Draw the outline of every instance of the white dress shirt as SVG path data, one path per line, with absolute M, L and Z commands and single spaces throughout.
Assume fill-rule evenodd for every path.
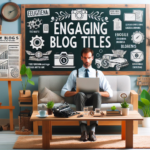
M 64 96 L 67 91 L 71 91 L 73 87 L 76 91 L 76 84 L 77 70 L 73 70 L 70 74 L 67 80 L 67 81 L 63 87 L 61 91 L 61 96 L 66 97 Z M 97 77 L 101 78 L 100 79 L 99 82 L 100 80 L 99 86 L 100 84 L 100 88 L 109 93 L 109 97 L 112 97 L 113 96 L 113 92 L 111 88 L 109 83 L 102 72 L 103 71 L 97 70 Z M 77 77 L 81 78 L 85 78 L 85 69 L 86 69 L 83 65 L 82 67 L 78 69 L 78 74 L 79 76 Z M 92 77 L 96 77 L 96 70 L 90 66 L 88 69 L 89 69 L 88 75 L 89 73 L 89 78 Z

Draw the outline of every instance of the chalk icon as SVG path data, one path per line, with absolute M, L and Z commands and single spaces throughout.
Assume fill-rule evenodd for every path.
M 140 49 L 136 49 L 130 52 L 130 59 L 134 62 L 140 62 L 144 60 L 144 56 L 143 51 L 139 50 Z
M 43 24 L 43 33 L 49 33 L 49 24 Z
M 100 54 L 98 53 L 97 52 L 96 57 L 100 57 Z
M 121 15 L 121 10 L 119 9 L 110 9 L 109 11 L 109 15 Z
M 38 49 L 42 49 L 42 46 L 44 46 L 44 41 L 41 36 L 35 35 L 37 36 L 33 37 L 32 38 L 30 41 L 31 44 L 29 45 L 33 47 L 31 48 L 38 50 Z
M 103 58 L 96 58 L 95 60 L 95 64 L 97 67 L 98 68 L 102 67 L 106 69 L 110 67 L 111 67 L 113 68 L 114 66 L 117 71 L 118 71 L 123 67 L 128 66 L 129 64 L 127 60 L 128 59 L 123 58 L 126 53 L 126 51 L 122 50 L 112 50 L 113 54 L 105 54 L 101 57 Z
M 49 56 L 52 52 L 52 50 L 48 51 L 44 53 L 40 52 L 42 51 L 37 51 L 36 53 L 32 53 L 31 51 L 26 50 L 26 52 L 29 56 L 30 54 L 29 59 L 29 60 L 34 61 L 45 61 L 49 60 Z
M 134 13 L 124 13 L 124 21 L 136 21 L 136 14 Z
M 138 31 L 135 32 L 134 31 L 131 37 L 131 41 L 132 39 L 133 43 L 138 44 L 142 43 L 144 39 L 144 34 L 142 32 Z
M 100 48 L 99 53 L 103 53 L 103 50 L 101 49 Z
M 74 54 L 66 54 L 68 53 L 64 51 L 59 54 L 54 54 L 54 64 L 53 68 L 75 68 L 74 63 Z
M 32 21 L 26 22 L 29 24 L 27 26 L 31 29 L 36 29 L 40 28 L 40 27 L 42 24 L 42 19 L 36 18 L 35 17 Z
M 116 31 L 121 31 L 122 29 L 122 22 L 119 18 L 115 18 L 113 21 L 113 30 Z
M 143 11 L 141 10 L 133 10 L 133 13 L 137 14 L 136 15 L 136 16 L 135 20 L 141 22 L 143 22 Z
M 78 21 L 78 20 L 82 21 L 83 20 L 84 21 L 88 19 L 88 14 L 87 10 L 83 9 L 75 9 L 77 10 L 72 10 L 71 13 L 71 20 Z

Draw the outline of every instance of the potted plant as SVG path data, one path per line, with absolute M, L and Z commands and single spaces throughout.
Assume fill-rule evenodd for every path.
M 30 68 L 26 68 L 25 64 L 24 63 L 21 67 L 20 74 L 22 75 L 27 75 L 27 79 L 26 76 L 25 77 L 24 85 L 22 80 L 23 94 L 25 94 L 27 83 L 32 84 L 30 85 L 34 85 L 34 83 L 35 82 L 31 81 L 32 76 L 32 72 Z
M 123 116 L 127 116 L 129 113 L 129 105 L 125 100 L 125 98 L 128 96 L 124 93 L 123 93 L 120 95 L 122 99 L 123 97 L 124 100 L 121 104 L 122 110 L 122 114 Z
M 140 96 L 141 101 L 138 101 L 138 108 L 141 109 L 142 109 L 144 116 L 142 122 L 142 126 L 145 127 L 150 127 L 150 94 L 145 90 L 143 90 Z
M 113 105 L 111 108 L 112 111 L 115 111 L 116 109 L 115 105 L 114 107 Z
M 54 105 L 54 102 L 53 101 L 49 101 L 48 103 L 47 101 L 47 109 L 48 115 L 51 115 L 53 113 L 52 109 Z

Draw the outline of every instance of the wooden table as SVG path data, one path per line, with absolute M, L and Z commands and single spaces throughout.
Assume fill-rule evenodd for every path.
M 106 116 L 106 111 L 102 111 L 104 112 L 104 116 L 100 117 L 86 116 L 79 118 L 77 118 L 77 115 L 69 117 L 70 118 L 62 118 L 54 117 L 54 115 L 49 115 L 48 117 L 44 118 L 39 118 L 35 116 L 38 115 L 38 111 L 33 111 L 33 113 L 30 120 L 33 121 L 42 121 L 42 137 L 43 149 L 49 149 L 50 147 L 50 141 L 52 138 L 52 130 L 51 121 L 82 121 L 80 120 L 89 121 L 94 121 L 98 120 L 99 121 L 122 121 L 122 129 L 121 133 L 122 135 L 122 140 L 125 140 L 126 144 L 126 148 L 133 148 L 133 122 L 134 120 L 138 121 L 139 120 L 143 120 L 143 117 L 135 110 L 131 111 L 129 111 L 129 115 L 127 116 Z M 80 114 L 83 114 L 82 110 L 81 112 L 80 110 Z

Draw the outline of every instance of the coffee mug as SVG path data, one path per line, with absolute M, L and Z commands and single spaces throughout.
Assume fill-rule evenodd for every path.
M 40 110 L 38 111 L 40 116 L 45 116 L 46 115 L 46 111 L 44 110 Z

